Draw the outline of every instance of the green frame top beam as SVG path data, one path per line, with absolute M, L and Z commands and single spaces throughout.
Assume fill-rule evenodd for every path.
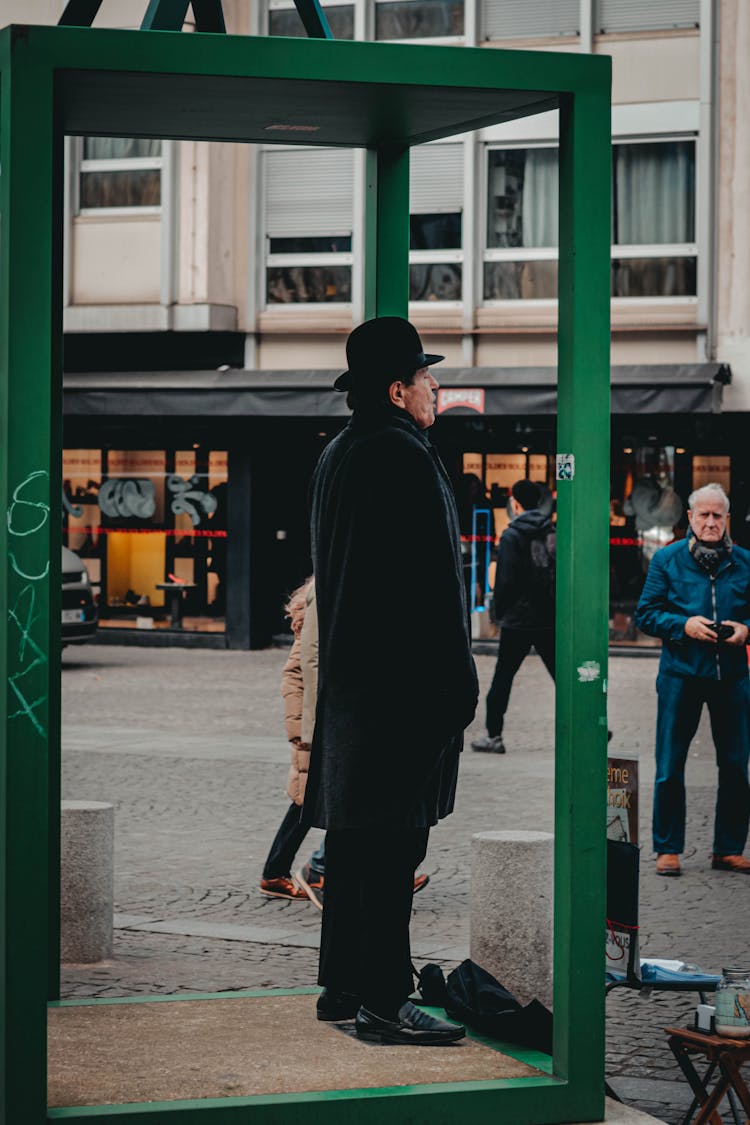
M 496 1124 L 537 1125 L 602 1119 L 604 1100 L 604 927 L 608 524 L 610 59 L 570 54 L 297 39 L 247 38 L 218 34 L 13 26 L 0 32 L 0 533 L 0 617 L 7 626 L 0 640 L 0 832 L 0 1120 L 36 1125 L 52 1119 L 129 1122 L 288 1125 L 290 1099 L 282 1095 L 250 1101 L 46 1110 L 46 1002 L 56 998 L 56 949 L 59 828 L 60 524 L 61 460 L 63 135 L 139 136 L 332 145 L 366 148 L 365 305 L 368 315 L 408 312 L 409 152 L 411 146 L 558 107 L 560 112 L 559 413 L 555 892 L 555 1043 L 552 1075 L 538 1079 L 373 1091 L 332 1091 L 294 1097 L 294 1116 L 299 1125 L 377 1125 L 386 1113 L 393 1125 Z M 87 0 L 69 0 L 64 17 L 83 19 L 94 7 Z

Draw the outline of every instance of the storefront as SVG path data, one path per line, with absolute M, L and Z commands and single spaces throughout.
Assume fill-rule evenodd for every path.
M 179 626 L 188 631 L 225 632 L 227 533 L 226 521 L 228 476 L 226 450 L 207 449 L 196 441 L 188 449 L 66 448 L 63 454 L 63 542 L 83 559 L 93 585 L 99 590 L 100 626 L 149 630 Z M 169 610 L 166 586 L 178 587 L 178 621 Z
M 283 599 L 310 571 L 306 497 L 310 476 L 322 448 L 347 421 L 344 399 L 330 389 L 336 372 L 229 372 L 172 372 L 68 375 L 65 380 L 64 542 L 83 557 L 100 597 L 101 626 L 116 640 L 126 631 L 143 644 L 175 639 L 166 585 L 182 583 L 182 642 L 225 647 L 262 647 L 284 629 Z M 615 367 L 612 379 L 612 448 L 610 504 L 611 640 L 625 644 L 650 643 L 634 630 L 632 616 L 652 552 L 686 530 L 686 505 L 690 491 L 709 480 L 719 480 L 733 497 L 733 536 L 743 543 L 747 537 L 745 515 L 750 499 L 750 459 L 742 434 L 742 416 L 721 415 L 721 392 L 730 370 L 715 363 L 673 367 Z M 524 477 L 543 482 L 554 492 L 556 386 L 552 368 L 480 369 L 442 370 L 437 422 L 432 435 L 454 480 L 463 507 L 466 475 L 479 479 L 481 492 L 471 503 L 488 513 L 477 540 L 496 540 L 507 525 L 507 497 L 514 480 Z M 487 569 L 479 557 L 476 570 L 482 584 L 492 584 L 493 552 Z M 473 535 L 462 511 L 464 535 Z

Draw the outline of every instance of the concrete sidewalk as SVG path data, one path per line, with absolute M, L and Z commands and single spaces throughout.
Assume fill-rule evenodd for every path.
M 66 966 L 62 993 L 68 997 L 163 994 L 314 985 L 320 914 L 310 904 L 267 899 L 258 893 L 259 870 L 286 807 L 285 782 L 288 763 L 278 682 L 286 652 L 274 649 L 256 653 L 91 646 L 63 653 L 63 797 L 113 801 L 116 807 L 116 942 L 113 962 L 87 967 Z M 491 828 L 551 830 L 553 821 L 553 687 L 539 659 L 531 656 L 519 671 L 506 724 L 507 755 L 463 754 L 456 812 L 433 831 L 425 867 L 431 884 L 415 898 L 413 932 L 415 959 L 440 963 L 446 971 L 468 955 L 469 853 L 472 833 Z M 714 970 L 745 958 L 750 899 L 741 877 L 709 870 L 716 769 L 707 724 L 702 724 L 688 765 L 689 827 L 683 879 L 656 879 L 647 843 L 642 856 L 641 946 L 645 955 L 678 957 Z M 670 1123 L 679 1121 L 691 1096 L 667 1049 L 663 1026 L 687 1021 L 696 998 L 660 995 L 647 999 L 621 989 L 608 998 L 607 1075 L 615 1091 L 631 1105 Z M 641 832 L 647 841 L 653 766 L 656 660 L 615 657 L 610 665 L 610 725 L 615 732 L 611 749 L 641 753 Z M 495 662 L 490 656 L 476 657 L 485 691 Z M 303 861 L 321 835 L 312 831 L 299 858 Z M 466 741 L 482 731 L 481 715 Z

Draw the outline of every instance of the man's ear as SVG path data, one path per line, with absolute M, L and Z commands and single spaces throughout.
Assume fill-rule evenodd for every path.
M 388 391 L 389 400 L 392 404 L 406 410 L 403 395 L 403 381 L 397 380 L 390 384 Z

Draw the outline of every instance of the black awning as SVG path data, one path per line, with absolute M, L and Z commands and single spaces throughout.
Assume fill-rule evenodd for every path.
M 289 371 L 249 371 L 234 369 L 223 371 L 183 371 L 80 373 L 64 375 L 63 414 L 70 416 L 102 416 L 305 417 L 337 417 L 348 415 L 344 396 L 331 389 L 339 370 Z M 723 386 L 731 380 L 731 370 L 726 364 L 706 363 L 698 364 L 613 366 L 612 370 L 612 414 L 720 413 Z M 442 414 L 482 414 L 486 416 L 529 415 L 555 415 L 557 407 L 556 367 L 482 368 L 436 368 L 441 387 L 439 409 Z

